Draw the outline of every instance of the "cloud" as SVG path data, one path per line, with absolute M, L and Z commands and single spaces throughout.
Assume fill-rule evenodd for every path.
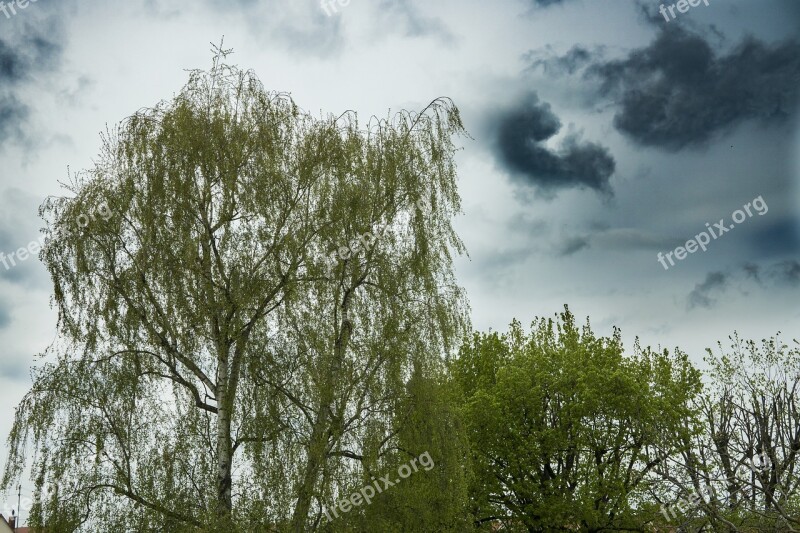
M 0 94 L 0 142 L 4 142 L 16 136 L 18 137 L 22 135 L 20 126 L 29 115 L 29 108 L 18 100 L 13 94 Z
M 31 359 L 30 356 L 24 356 L 18 353 L 13 352 L 10 354 L 6 353 L 4 358 L 0 358 L 0 378 L 9 379 L 15 381 L 23 381 L 29 376 Z
M 287 2 L 279 0 L 235 0 L 231 2 L 220 2 L 216 0 L 207 0 L 203 3 L 213 12 L 227 12 L 234 9 L 242 13 L 250 36 L 272 46 L 278 43 L 287 54 L 324 58 L 336 55 L 343 49 L 344 44 L 342 20 L 350 6 L 342 6 L 337 2 L 322 4 L 318 1 L 304 2 Z M 238 42 L 242 37 L 226 38 L 224 47 L 238 49 Z M 156 17 L 161 17 L 161 13 L 155 12 Z M 168 9 L 174 9 L 171 2 Z
M 792 286 L 792 287 L 800 285 L 800 262 L 796 260 L 787 260 L 774 264 L 769 274 L 775 282 L 781 285 Z
M 750 239 L 753 247 L 761 256 L 771 256 L 800 255 L 800 221 L 795 217 L 786 217 L 772 222 L 768 224 L 762 229 L 755 231 Z
M 564 240 L 559 247 L 559 254 L 563 256 L 569 256 L 581 250 L 591 247 L 598 249 L 620 251 L 660 250 L 673 248 L 683 243 L 675 239 L 654 234 L 642 229 L 625 227 L 611 228 L 604 225 L 592 229 L 592 232 L 582 235 L 572 236 Z
M 6 326 L 11 323 L 11 314 L 9 310 L 3 307 L 0 307 L 0 329 L 2 329 Z
M 637 228 L 620 227 L 616 228 L 604 229 L 593 236 L 592 241 L 596 246 L 608 249 L 621 250 L 660 250 L 673 248 L 682 243 L 674 238 L 656 234 Z
M 548 44 L 544 49 L 530 51 L 524 55 L 524 59 L 530 63 L 528 70 L 531 71 L 541 68 L 543 74 L 550 75 L 573 75 L 579 70 L 591 64 L 596 57 L 601 53 L 601 49 L 593 51 L 578 45 L 574 46 L 563 55 L 558 56 Z
M 721 272 L 712 272 L 707 275 L 705 280 L 701 283 L 697 284 L 688 297 L 688 307 L 691 309 L 698 307 L 710 308 L 717 302 L 710 297 L 710 293 L 716 291 L 723 291 L 726 287 L 728 280 L 728 275 Z
M 615 161 L 606 148 L 590 142 L 582 142 L 578 134 L 571 133 L 564 138 L 559 150 L 552 150 L 543 145 L 546 141 L 556 135 L 561 128 L 561 123 L 547 103 L 540 103 L 537 95 L 532 92 L 511 109 L 498 114 L 494 119 L 497 160 L 511 173 L 521 176 L 525 184 L 535 186 L 548 191 L 566 188 L 588 188 L 611 194 L 609 180 L 616 167 Z
M 590 246 L 590 242 L 588 238 L 582 237 L 573 237 L 566 240 L 562 245 L 559 251 L 559 255 L 564 256 L 569 256 L 581 250 Z
M 708 274 L 703 282 L 696 285 L 688 296 L 688 305 L 690 309 L 698 307 L 712 308 L 716 301 L 710 295 L 714 292 L 721 294 L 737 279 L 744 282 L 753 281 L 762 287 L 771 287 L 777 289 L 788 289 L 800 287 L 800 260 L 790 259 L 764 265 L 750 262 L 743 264 L 740 269 L 735 269 L 726 273 L 720 272 L 712 272 Z
M 20 248 L 28 246 L 30 242 L 37 241 L 40 237 L 39 226 L 41 221 L 37 218 L 39 200 L 35 197 L 15 188 L 4 190 L 0 196 L 0 253 L 9 256 Z M 17 284 L 29 286 L 47 286 L 48 280 L 38 258 L 29 256 L 26 260 L 20 261 L 6 258 L 7 269 L 4 263 L 0 262 L 0 279 Z M 0 308 L 0 326 L 3 326 L 2 311 Z
M 742 268 L 747 278 L 750 278 L 758 282 L 762 281 L 760 275 L 761 273 L 761 269 L 759 265 L 752 263 L 746 263 Z
M 58 57 L 61 51 L 60 46 L 44 37 L 38 30 L 31 30 L 29 25 L 27 31 L 17 38 L 9 37 L 0 40 L 0 84 L 10 84 L 28 80 L 34 71 L 46 68 Z
M 382 0 L 378 5 L 378 9 L 383 13 L 391 16 L 394 21 L 400 20 L 407 36 L 414 37 L 423 37 L 432 36 L 437 37 L 445 42 L 451 42 L 455 39 L 453 35 L 440 18 L 428 17 L 423 16 L 410 0 Z
M 675 151 L 694 144 L 701 145 L 747 120 L 757 119 L 767 124 L 783 122 L 797 110 L 800 93 L 800 44 L 796 40 L 770 45 L 751 37 L 746 38 L 727 55 L 717 55 L 703 37 L 689 33 L 678 25 L 665 26 L 649 46 L 633 51 L 625 59 L 598 63 L 587 70 L 587 75 L 601 80 L 601 94 L 614 96 L 621 108 L 614 118 L 614 126 L 636 143 Z
M 565 3 L 566 0 L 531 0 L 534 5 L 542 7 L 547 7 L 553 5 L 559 5 Z
M 750 263 L 743 266 L 743 270 L 748 278 L 755 280 L 759 284 L 763 285 L 765 281 L 771 281 L 774 286 L 781 287 L 795 287 L 800 285 L 800 261 L 792 259 L 777 262 L 764 268 L 758 265 Z
M 24 84 L 32 81 L 37 74 L 51 72 L 60 60 L 63 47 L 57 40 L 61 32 L 49 21 L 41 22 L 33 11 L 26 14 L 26 23 L 17 30 L 15 25 L 10 32 L 5 30 L 0 40 L 0 142 L 5 142 L 11 139 L 22 137 L 24 124 L 30 114 L 30 108 L 25 104 L 21 94 Z

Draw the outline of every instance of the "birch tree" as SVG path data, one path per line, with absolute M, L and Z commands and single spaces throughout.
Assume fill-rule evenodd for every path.
M 225 64 L 227 52 L 218 48 L 211 70 L 191 72 L 186 86 L 172 99 L 138 112 L 104 136 L 98 163 L 70 183 L 71 198 L 49 198 L 41 208 L 48 236 L 41 256 L 54 282 L 53 302 L 58 311 L 58 336 L 35 371 L 33 387 L 17 408 L 3 484 L 10 488 L 26 465 L 33 468 L 37 499 L 30 522 L 64 531 L 310 530 L 339 527 L 320 521 L 323 503 L 365 477 L 398 459 L 404 417 L 416 408 L 406 387 L 416 366 L 439 372 L 439 359 L 467 327 L 465 299 L 452 274 L 452 256 L 465 250 L 449 222 L 459 209 L 452 137 L 465 133 L 457 109 L 447 98 L 436 99 L 420 113 L 403 112 L 361 125 L 354 113 L 316 118 L 300 110 L 288 94 L 266 91 L 253 73 Z M 76 226 L 75 219 L 104 202 L 112 216 Z

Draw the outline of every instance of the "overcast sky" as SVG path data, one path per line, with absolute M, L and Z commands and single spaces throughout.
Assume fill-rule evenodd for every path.
M 166 1 L 41 0 L 0 18 L 0 251 L 7 255 L 39 238 L 38 207 L 47 196 L 69 194 L 59 185 L 74 171 L 90 167 L 100 148 L 100 132 L 135 112 L 174 95 L 188 79 L 186 69 L 210 67 L 210 41 L 235 49 L 229 61 L 254 70 L 268 89 L 290 92 L 299 106 L 317 115 L 354 109 L 365 117 L 402 109 L 419 110 L 436 97 L 449 95 L 461 110 L 472 139 L 461 139 L 458 158 L 464 214 L 455 222 L 471 256 L 457 261 L 457 273 L 470 298 L 475 329 L 505 329 L 514 317 L 527 324 L 536 316 L 551 316 L 567 304 L 581 320 L 590 317 L 596 333 L 607 335 L 618 325 L 629 349 L 637 335 L 644 346 L 681 347 L 698 363 L 704 350 L 736 331 L 755 340 L 782 332 L 785 340 L 800 337 L 800 96 L 800 0 L 710 0 L 684 12 L 660 14 L 656 1 L 616 0 L 356 0 L 323 8 L 317 0 Z M 7 269 L 0 262 L 0 435 L 7 435 L 15 406 L 30 385 L 29 367 L 54 338 L 56 317 L 49 304 L 53 288 L 41 263 L 34 257 Z M 706 246 L 665 269 L 657 259 L 722 220 L 727 231 Z M 749 202 L 751 215 L 734 225 L 730 216 Z

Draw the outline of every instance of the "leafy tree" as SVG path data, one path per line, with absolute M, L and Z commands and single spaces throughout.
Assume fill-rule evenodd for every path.
M 468 464 L 466 434 L 455 407 L 457 398 L 452 383 L 446 381 L 443 372 L 434 367 L 418 365 L 406 388 L 406 396 L 399 398 L 392 433 L 397 433 L 396 448 L 387 448 L 378 442 L 369 447 L 370 455 L 364 462 L 364 477 L 352 487 L 354 492 L 387 475 L 391 481 L 397 479 L 399 470 L 416 461 L 418 467 L 414 473 L 393 487 L 378 494 L 372 503 L 361 512 L 350 511 L 338 525 L 341 531 L 421 532 L 447 532 L 460 533 L 471 528 L 468 518 L 467 497 Z M 430 464 L 420 464 L 423 453 Z
M 385 120 L 371 119 L 362 130 L 354 113 L 317 119 L 301 111 L 288 95 L 265 91 L 255 75 L 225 64 L 226 51 L 219 49 L 210 71 L 193 71 L 185 88 L 173 99 L 137 113 L 105 137 L 99 162 L 70 185 L 74 198 L 50 198 L 42 207 L 48 235 L 42 256 L 54 282 L 59 336 L 35 375 L 34 386 L 17 408 L 3 484 L 7 489 L 27 463 L 34 466 L 37 496 L 32 522 L 66 531 L 186 530 L 305 531 L 319 527 L 323 500 L 363 479 L 366 458 L 397 462 L 402 442 L 422 450 L 426 433 L 408 433 L 397 419 L 422 412 L 416 401 L 429 401 L 423 380 L 412 381 L 415 365 L 431 366 L 462 335 L 467 323 L 464 298 L 452 275 L 451 256 L 464 250 L 449 221 L 459 208 L 451 137 L 464 132 L 458 111 L 447 99 L 437 99 L 420 114 L 404 112 Z M 113 216 L 77 227 L 74 220 L 105 201 Z M 442 464 L 454 463 L 459 447 L 438 446 Z
M 685 406 L 700 390 L 700 378 L 684 353 L 658 353 L 636 346 L 634 355 L 625 357 L 618 329 L 611 338 L 595 337 L 588 323 L 580 329 L 567 308 L 556 320 L 536 319 L 528 335 L 516 320 L 507 334 L 477 334 L 463 346 L 452 370 L 463 391 L 466 417 L 475 468 L 471 502 L 477 525 L 487 527 L 501 521 L 511 530 L 546 531 L 568 528 L 588 531 L 639 530 L 648 519 L 643 517 L 652 469 L 662 461 L 662 451 L 679 444 L 685 431 L 683 419 L 694 416 Z
M 420 470 L 391 490 L 384 493 L 367 511 L 362 522 L 355 524 L 350 531 L 441 532 L 460 533 L 469 528 L 467 483 L 469 472 L 467 435 L 457 411 L 457 396 L 452 382 L 447 381 L 443 373 L 418 366 L 407 386 L 407 395 L 395 411 L 400 414 L 394 425 L 398 428 L 397 453 L 391 463 L 383 462 L 380 469 L 396 478 L 395 471 L 427 451 L 433 465 Z M 431 380 L 430 375 L 439 376 Z

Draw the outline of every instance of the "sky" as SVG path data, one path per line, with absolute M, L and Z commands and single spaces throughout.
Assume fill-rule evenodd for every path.
M 458 139 L 459 188 L 464 210 L 454 223 L 470 254 L 455 261 L 457 277 L 469 296 L 475 330 L 505 330 L 514 317 L 526 324 L 538 316 L 552 316 L 566 305 L 583 322 L 588 316 L 596 334 L 609 336 L 618 326 L 629 350 L 638 336 L 643 346 L 683 349 L 700 366 L 705 349 L 734 334 L 758 340 L 781 332 L 784 342 L 800 336 L 800 3 L 796 0 L 706 0 L 682 8 L 649 0 L 370 0 L 281 0 L 177 1 L 23 0 L 25 8 L 0 2 L 0 251 L 8 256 L 38 240 L 43 223 L 37 208 L 49 196 L 71 196 L 63 186 L 75 172 L 91 167 L 101 147 L 100 134 L 138 110 L 174 96 L 188 80 L 188 69 L 211 67 L 212 43 L 234 49 L 228 61 L 255 71 L 267 89 L 289 92 L 300 107 L 318 116 L 355 109 L 364 118 L 404 109 L 420 110 L 437 97 L 449 96 L 459 108 L 470 136 Z M 53 287 L 41 261 L 32 257 L 0 267 L 0 436 L 9 434 L 14 408 L 31 384 L 30 368 L 55 337 L 56 314 L 50 303 Z

